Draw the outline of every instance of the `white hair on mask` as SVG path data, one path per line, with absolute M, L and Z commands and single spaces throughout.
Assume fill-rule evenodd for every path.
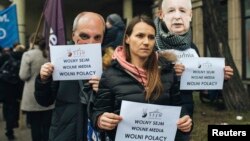
M 188 2 L 188 7 L 191 11 L 192 7 L 192 1 L 191 0 L 187 0 Z M 161 8 L 162 6 L 163 11 L 165 9 L 164 6 L 166 6 L 166 2 L 169 0 L 163 0 L 162 3 Z

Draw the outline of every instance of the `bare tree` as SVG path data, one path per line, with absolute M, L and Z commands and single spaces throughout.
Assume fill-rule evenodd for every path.
M 222 27 L 224 27 L 228 26 L 224 24 L 220 15 L 221 10 L 219 6 L 215 2 L 215 0 L 202 0 L 203 4 L 204 29 L 205 37 L 204 35 L 205 41 L 205 47 L 209 49 L 210 52 L 212 57 L 225 57 L 226 62 L 226 66 L 227 65 L 231 66 L 234 70 L 234 76 L 228 81 L 224 83 L 223 93 L 223 97 L 225 102 L 225 104 L 228 110 L 244 111 L 250 109 L 250 99 L 248 94 L 243 84 L 237 68 L 233 59 L 228 42 L 228 40 L 226 37 L 227 29 Z

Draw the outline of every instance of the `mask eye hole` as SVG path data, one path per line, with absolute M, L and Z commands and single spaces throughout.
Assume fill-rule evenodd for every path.
M 84 33 L 80 33 L 79 36 L 82 40 L 86 40 L 89 39 L 89 35 L 88 35 Z

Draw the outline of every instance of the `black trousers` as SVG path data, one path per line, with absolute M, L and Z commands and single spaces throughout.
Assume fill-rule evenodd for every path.
M 3 104 L 3 115 L 6 122 L 6 135 L 9 136 L 13 136 L 14 134 L 14 133 L 13 129 L 18 127 L 19 113 L 20 106 L 20 102 L 18 100 L 14 100 L 14 99 L 10 101 L 4 101 Z
M 31 128 L 32 141 L 48 141 L 49 133 L 49 129 L 51 124 L 52 110 L 47 110 L 49 111 L 44 111 L 30 112 L 26 112 L 27 118 L 29 120 Z

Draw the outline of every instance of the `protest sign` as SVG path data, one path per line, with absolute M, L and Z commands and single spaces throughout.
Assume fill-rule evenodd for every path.
M 102 65 L 101 44 L 85 44 L 81 45 L 67 45 L 51 46 L 50 49 L 51 58 L 51 62 L 54 66 L 53 76 L 53 80 L 77 80 L 90 79 L 93 75 L 101 77 L 102 71 Z
M 183 73 L 181 77 L 181 81 L 180 88 L 182 90 L 200 90 L 219 89 L 223 89 L 224 75 L 225 60 L 226 59 L 222 58 L 200 57 L 198 58 L 187 58 L 182 60 L 182 64 L 185 66 L 185 70 Z
M 175 106 L 167 106 L 151 104 L 143 103 L 132 102 L 126 101 L 122 101 L 122 104 L 120 114 L 121 115 L 123 119 L 118 125 L 117 131 L 116 134 L 116 141 L 153 141 L 151 140 L 158 141 L 174 141 L 177 129 L 177 122 L 179 118 L 181 109 L 181 107 Z

